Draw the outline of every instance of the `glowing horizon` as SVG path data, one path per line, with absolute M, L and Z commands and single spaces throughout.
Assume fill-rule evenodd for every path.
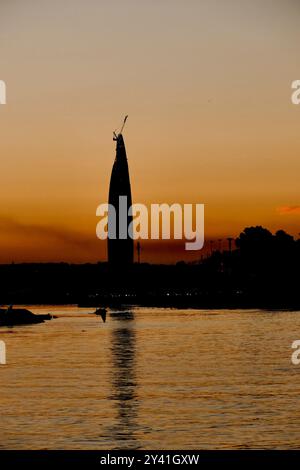
M 298 5 L 292 0 L 283 3 L 278 0 L 245 4 L 231 0 L 224 5 L 219 1 L 190 2 L 189 6 L 179 1 L 152 2 L 129 0 L 111 3 L 102 1 L 40 2 L 15 0 L 1 4 L 0 54 L 1 64 L 0 74 L 7 86 L 7 104 L 0 107 L 1 130 L 0 148 L 2 157 L 0 194 L 2 202 L 0 214 L 0 262 L 43 261 L 94 262 L 106 260 L 106 243 L 98 240 L 95 233 L 98 220 L 95 214 L 98 205 L 107 201 L 110 174 L 115 154 L 112 132 L 122 121 L 124 114 L 129 114 L 125 137 L 134 203 L 205 203 L 205 241 L 236 237 L 246 226 L 261 225 L 273 232 L 281 228 L 298 238 L 300 197 L 299 187 L 300 153 L 299 127 L 300 106 L 291 105 L 291 81 L 300 78 Z M 200 258 L 202 253 L 184 253 L 176 242 L 148 243 L 144 242 L 141 260 L 173 262 Z

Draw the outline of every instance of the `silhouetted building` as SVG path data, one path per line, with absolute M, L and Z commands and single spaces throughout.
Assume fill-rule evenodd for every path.
M 111 176 L 109 192 L 109 203 L 115 207 L 116 213 L 116 239 L 112 239 L 108 238 L 108 258 L 109 264 L 119 268 L 125 267 L 133 263 L 134 255 L 134 243 L 132 238 L 128 236 L 128 227 L 132 220 L 132 216 L 128 216 L 128 210 L 132 203 L 131 190 L 128 165 L 124 140 L 121 132 L 118 134 L 114 133 L 114 141 L 116 141 L 116 156 L 113 167 Z M 120 216 L 126 221 L 127 233 L 127 238 L 122 240 L 119 236 L 119 226 Z M 119 200 L 120 196 L 126 196 L 127 198 L 126 204 L 121 208 L 119 208 Z M 126 117 L 122 128 L 123 129 L 126 119 Z

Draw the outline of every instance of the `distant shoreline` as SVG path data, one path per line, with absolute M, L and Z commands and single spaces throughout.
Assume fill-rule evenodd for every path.
M 190 264 L 182 262 L 172 265 L 137 263 L 116 267 L 106 263 L 91 264 L 41 263 L 0 265 L 0 305 L 77 305 L 90 308 L 104 307 L 127 308 L 131 306 L 188 309 L 241 309 L 300 310 L 299 276 L 300 254 L 300 240 L 295 240 L 283 231 L 279 231 L 274 235 L 262 226 L 246 228 L 236 241 L 237 248 L 229 251 L 213 251 L 210 256 L 197 263 Z
M 209 310 L 250 310 L 248 309 L 283 311 L 281 310 L 292 311 L 300 311 L 300 304 L 277 303 L 277 304 L 270 302 L 259 303 L 251 302 L 238 302 L 222 303 L 218 302 L 212 303 L 196 303 L 180 302 L 176 303 L 171 301 L 159 302 L 154 299 L 150 302 L 141 302 L 137 303 L 131 302 L 107 302 L 109 301 L 99 303 L 83 302 L 78 304 L 76 303 L 53 303 L 45 302 L 37 303 L 33 302 L 25 303 L 15 303 L 15 308 L 24 307 L 30 307 L 37 308 L 45 306 L 49 307 L 70 306 L 81 308 L 95 309 L 101 307 L 108 308 L 114 310 L 121 310 L 139 307 L 150 308 L 165 308 L 174 309 Z

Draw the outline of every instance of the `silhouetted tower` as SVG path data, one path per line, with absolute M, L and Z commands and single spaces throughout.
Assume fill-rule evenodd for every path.
M 126 115 L 122 128 L 119 133 L 114 132 L 113 140 L 116 141 L 116 157 L 113 165 L 109 190 L 109 203 L 115 208 L 116 214 L 116 239 L 112 239 L 108 238 L 108 261 L 110 265 L 119 268 L 125 267 L 133 263 L 134 255 L 134 245 L 133 240 L 128 234 L 128 227 L 132 220 L 132 216 L 128 216 L 128 210 L 132 203 L 130 180 L 125 145 L 122 133 L 127 117 Z M 119 221 L 121 217 L 126 221 L 127 229 L 127 238 L 119 238 Z M 122 196 L 126 196 L 127 200 L 125 205 L 120 210 L 119 205 L 121 195 Z M 109 213 L 109 219 L 111 217 Z

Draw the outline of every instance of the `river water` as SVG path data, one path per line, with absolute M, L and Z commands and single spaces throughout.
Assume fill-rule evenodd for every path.
M 42 324 L 0 329 L 0 340 L 5 340 L 7 352 L 7 365 L 0 365 L 0 395 L 1 449 L 192 449 L 295 448 L 300 446 L 300 366 L 291 364 L 292 342 L 300 337 L 300 312 L 249 310 L 185 310 L 150 308 L 134 308 L 121 311 L 109 311 L 105 325 L 99 317 L 89 314 L 89 310 L 71 306 L 61 307 L 27 307 L 35 313 L 54 313 L 58 318 Z

